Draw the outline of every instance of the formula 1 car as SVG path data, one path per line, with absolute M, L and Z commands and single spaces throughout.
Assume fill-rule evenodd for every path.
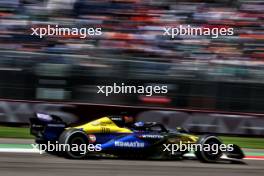
M 142 123 L 141 125 L 133 125 L 129 127 L 123 126 L 118 126 L 109 116 L 100 118 L 79 126 L 71 127 L 62 121 L 61 118 L 53 115 L 41 114 L 37 113 L 35 118 L 30 119 L 31 124 L 30 128 L 31 134 L 35 136 L 37 144 L 46 144 L 49 142 L 58 144 L 79 145 L 88 145 L 92 144 L 96 145 L 100 145 L 100 150 L 88 151 L 83 152 L 69 149 L 66 149 L 58 154 L 71 159 L 82 159 L 94 156 L 99 157 L 131 158 L 156 159 L 164 159 L 168 160 L 175 159 L 183 159 L 185 154 L 192 152 L 189 148 L 181 149 L 175 147 L 180 145 L 198 144 L 202 147 L 206 146 L 213 147 L 221 145 L 222 141 L 217 136 L 211 135 L 204 135 L 198 136 L 190 134 L 185 130 L 180 128 L 173 130 L 168 129 L 163 125 L 159 123 L 153 122 Z M 245 156 L 239 146 L 232 144 L 232 148 L 227 151 L 222 151 L 219 147 L 215 150 L 199 150 L 193 151 L 198 160 L 204 162 L 214 162 L 219 161 L 223 154 L 229 158 L 237 159 L 241 159 Z

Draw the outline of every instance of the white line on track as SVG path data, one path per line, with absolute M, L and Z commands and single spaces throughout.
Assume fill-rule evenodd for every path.
M 40 151 L 36 149 L 30 149 L 16 148 L 0 148 L 0 152 L 5 153 L 40 153 Z

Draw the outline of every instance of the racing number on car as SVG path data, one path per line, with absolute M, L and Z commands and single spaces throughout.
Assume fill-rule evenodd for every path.
M 101 128 L 101 132 L 104 133 L 110 133 L 110 128 L 102 127 Z

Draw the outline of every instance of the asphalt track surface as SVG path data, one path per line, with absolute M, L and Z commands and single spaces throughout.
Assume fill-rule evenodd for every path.
M 26 153 L 0 153 L 0 176 L 45 176 L 49 175 L 64 176 L 118 176 L 142 176 L 140 175 L 149 176 L 147 175 L 156 176 L 177 175 L 190 176 L 195 175 L 200 176 L 216 176 L 229 175 L 236 176 L 250 175 L 264 176 L 264 160 L 244 160 L 243 163 L 232 163 L 228 162 L 212 164 L 201 163 L 196 160 L 165 161 L 150 161 L 128 160 L 99 159 L 81 160 L 70 160 L 60 157 L 53 156 L 48 154 Z M 13 143 L 17 144 L 32 143 L 34 140 L 16 139 L 0 139 L 0 143 Z
M 143 175 L 146 176 L 151 175 L 151 176 L 182 175 L 190 176 L 194 175 L 201 176 L 216 176 L 229 175 L 236 176 L 250 175 L 264 176 L 264 161 L 246 160 L 244 164 L 235 164 L 225 163 L 209 164 L 201 163 L 196 160 L 168 161 L 150 161 L 128 160 L 112 160 L 108 159 L 88 160 L 70 160 L 46 154 L 41 155 L 39 154 L 17 153 L 0 153 L 0 176 L 45 176 L 49 175 L 64 176 L 86 176 L 90 175 L 97 176 L 139 176 Z

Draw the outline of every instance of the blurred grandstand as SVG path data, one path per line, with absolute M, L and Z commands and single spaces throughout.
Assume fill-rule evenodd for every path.
M 262 0 L 165 0 L 161 1 L 143 0 L 0 0 L 0 97 L 11 99 L 42 100 L 55 100 L 132 105 L 160 106 L 233 111 L 264 112 L 264 22 L 264 5 Z M 103 85 L 112 84 L 113 81 L 118 83 L 122 82 L 137 85 L 164 84 L 169 85 L 169 94 L 164 97 L 152 97 L 146 100 L 143 96 L 127 95 L 115 95 L 108 97 L 96 94 L 96 85 Z M 62 26 L 77 27 L 102 27 L 103 36 L 84 39 L 72 36 L 57 36 L 41 38 L 31 35 L 30 28 L 49 24 L 58 24 Z M 163 27 L 181 25 L 179 24 L 206 27 L 231 27 L 235 29 L 235 35 L 213 39 L 207 36 L 181 36 L 173 40 L 163 36 Z

